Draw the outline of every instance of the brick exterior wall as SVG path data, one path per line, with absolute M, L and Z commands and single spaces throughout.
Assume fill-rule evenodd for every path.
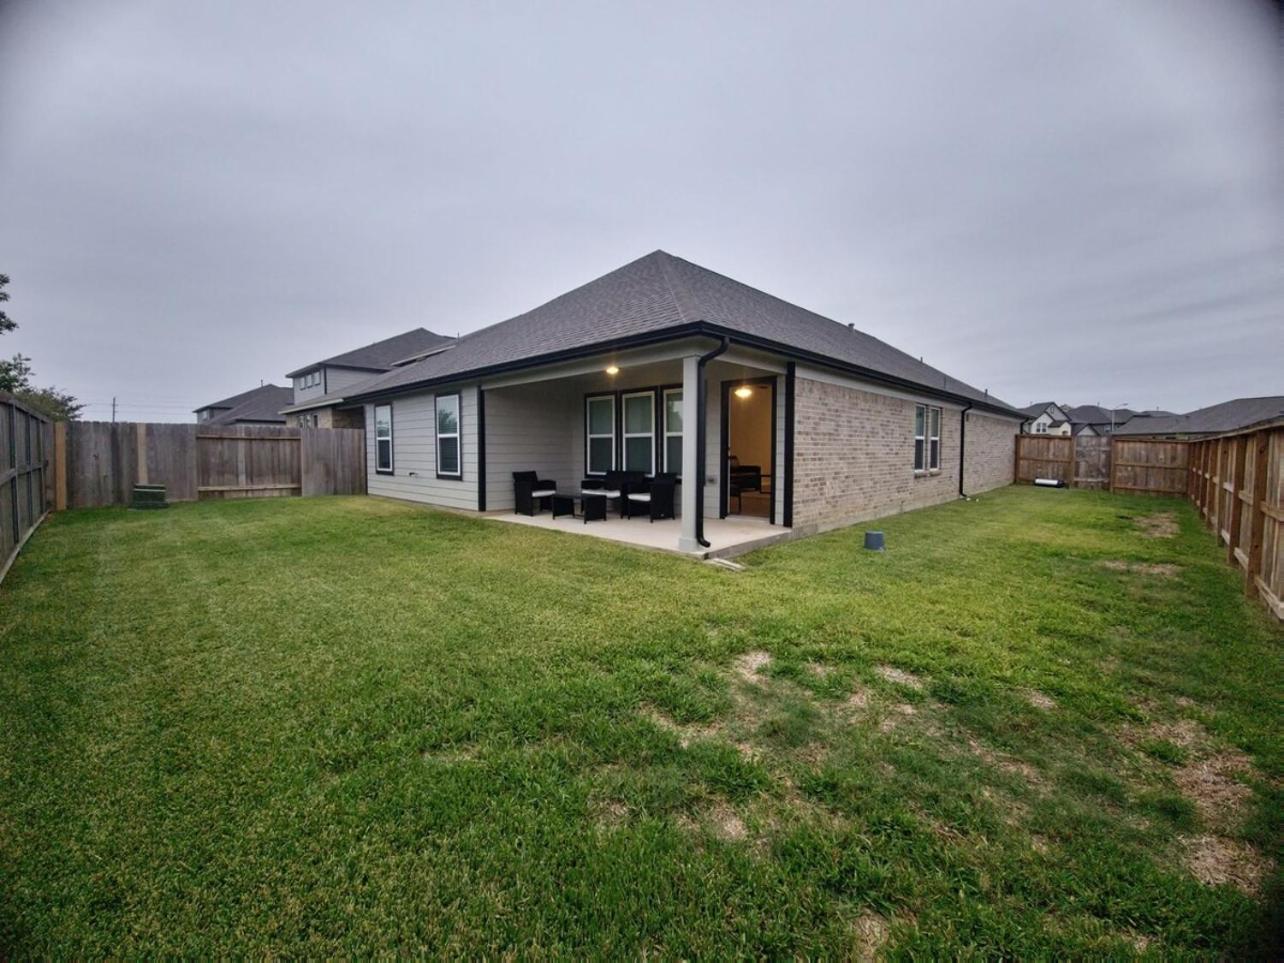
M 972 495 L 1010 484 L 1014 481 L 1015 436 L 1019 425 L 1015 422 L 972 411 L 968 413 L 964 475 L 964 489 L 967 494 Z
M 942 411 L 940 472 L 916 475 L 913 469 L 915 401 L 798 376 L 795 388 L 794 529 L 819 530 L 957 499 L 961 412 L 947 408 Z M 966 479 L 976 482 L 976 492 L 1011 482 L 1013 447 L 1019 423 L 971 413 L 968 424 Z

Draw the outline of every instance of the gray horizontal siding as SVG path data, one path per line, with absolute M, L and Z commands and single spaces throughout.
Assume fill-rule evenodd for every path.
M 392 399 L 394 473 L 389 475 L 376 472 L 375 441 L 373 405 L 365 405 L 367 446 L 368 490 L 370 494 L 416 501 L 451 508 L 477 510 L 477 394 L 475 385 L 458 389 L 461 399 L 461 434 L 463 475 L 461 480 L 436 478 L 435 394 L 411 395 Z M 445 394 L 456 393 L 454 388 L 438 392 Z
M 485 397 L 486 432 L 486 510 L 512 510 L 514 506 L 512 472 L 535 470 L 541 477 L 556 481 L 562 491 L 576 490 L 582 474 L 581 458 L 576 455 L 574 427 L 582 415 L 579 391 L 565 381 L 487 390 Z

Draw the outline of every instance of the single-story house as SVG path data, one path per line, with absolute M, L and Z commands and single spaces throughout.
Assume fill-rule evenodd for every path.
M 1114 432 L 1121 437 L 1151 437 L 1178 440 L 1203 438 L 1272 424 L 1284 419 L 1284 395 L 1235 399 L 1192 411 L 1185 414 L 1153 414 L 1148 417 L 1134 419 Z
M 1035 403 L 1021 410 L 1026 419 L 1022 427 L 1023 433 L 1045 435 L 1071 435 L 1070 419 L 1064 408 L 1054 402 Z
M 281 413 L 289 425 L 332 428 L 345 427 L 363 427 L 363 416 L 360 407 L 344 407 L 345 396 L 355 387 L 398 366 L 409 364 L 454 345 L 456 339 L 436 334 L 420 327 L 304 366 L 287 374 L 292 380 L 293 390 L 291 396 L 283 405 Z
M 198 424 L 225 425 L 243 424 L 252 425 L 286 425 L 286 417 L 280 413 L 281 407 L 292 399 L 293 393 L 291 388 L 267 384 L 194 409 Z
M 674 549 L 693 553 L 710 548 L 704 521 L 746 515 L 777 531 L 812 532 L 994 489 L 1013 481 L 1014 441 L 1024 413 L 853 327 L 826 318 L 665 252 L 656 251 L 516 317 L 461 337 L 451 348 L 367 381 L 344 399 L 365 406 L 369 493 L 477 512 L 513 512 L 515 471 L 533 471 L 575 493 L 583 480 L 615 470 L 673 474 L 680 482 Z

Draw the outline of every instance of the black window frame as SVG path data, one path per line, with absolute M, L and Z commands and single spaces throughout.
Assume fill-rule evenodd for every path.
M 462 393 L 458 391 L 433 395 L 434 417 L 434 466 L 437 479 L 451 481 L 464 481 L 463 458 L 463 426 Z M 456 443 L 456 456 L 459 470 L 454 473 L 442 472 L 441 467 L 440 448 L 442 437 L 451 438 L 450 434 L 444 435 L 440 432 L 438 405 L 441 399 L 455 399 L 456 411 L 456 430 L 453 436 Z
M 376 404 L 372 406 L 372 423 L 375 451 L 375 473 L 381 475 L 395 475 L 395 443 L 394 406 L 391 401 L 385 404 Z M 379 452 L 380 437 L 378 433 L 379 419 L 378 413 L 380 408 L 388 408 L 388 437 L 389 461 L 387 469 L 380 467 Z

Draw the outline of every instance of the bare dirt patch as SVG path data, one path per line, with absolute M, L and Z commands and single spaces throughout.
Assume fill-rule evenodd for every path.
M 1182 793 L 1193 802 L 1200 816 L 1211 826 L 1233 826 L 1239 822 L 1252 792 L 1249 787 L 1234 777 L 1238 774 L 1251 772 L 1251 762 L 1241 753 L 1230 751 L 1211 754 L 1207 757 L 1190 761 L 1174 773 L 1174 781 Z
M 834 667 L 822 662 L 813 660 L 806 663 L 805 667 L 810 674 L 821 679 L 826 678 L 834 672 Z
M 888 922 L 879 914 L 867 911 L 855 919 L 852 924 L 853 934 L 853 944 L 851 958 L 862 963 L 868 963 L 877 959 L 880 952 L 887 942 L 890 930 Z
M 1114 571 L 1145 575 L 1158 578 L 1170 579 L 1178 576 L 1182 568 L 1176 564 L 1131 562 L 1120 560 L 1108 560 L 1102 563 L 1102 567 Z
M 869 704 L 869 697 L 867 691 L 862 688 L 857 688 L 848 697 L 844 702 L 844 707 L 850 711 L 856 711 L 865 709 Z
M 1029 689 L 1023 691 L 1023 695 L 1029 704 L 1034 707 L 1045 710 L 1051 710 L 1057 708 L 1058 703 L 1051 697 L 1037 690 Z
M 625 804 L 617 800 L 605 800 L 600 802 L 594 807 L 593 816 L 595 825 L 601 830 L 610 830 L 618 828 L 628 820 L 629 810 Z
M 720 800 L 701 813 L 696 821 L 686 816 L 681 820 L 689 828 L 693 829 L 699 826 L 705 826 L 717 837 L 728 840 L 742 840 L 748 837 L 748 830 L 743 820 L 727 802 Z
M 923 681 L 914 673 L 889 665 L 879 665 L 874 668 L 877 674 L 888 681 L 908 687 L 915 690 L 923 689 Z
M 1172 512 L 1161 512 L 1135 518 L 1134 523 L 1141 531 L 1143 537 L 1153 539 L 1175 537 L 1179 531 L 1176 515 Z
M 767 652 L 760 650 L 754 650 L 738 657 L 733 664 L 734 670 L 741 680 L 750 683 L 758 683 L 766 680 L 761 671 L 771 663 L 771 656 Z
M 1030 787 L 1041 790 L 1046 788 L 1046 779 L 1040 771 L 1030 764 L 998 752 L 982 744 L 972 737 L 967 738 L 967 748 L 984 762 L 1004 772 L 1018 777 Z
M 879 725 L 880 732 L 887 733 L 893 731 L 903 719 L 917 715 L 917 709 L 913 705 L 906 703 L 899 703 L 890 707 L 888 713 L 882 720 Z
M 1203 835 L 1194 837 L 1181 837 L 1186 866 L 1194 876 L 1206 885 L 1230 884 L 1250 896 L 1256 894 L 1264 877 L 1270 868 L 1270 863 L 1251 846 L 1244 842 L 1213 835 Z
M 644 708 L 643 716 L 660 728 L 675 734 L 682 748 L 688 748 L 693 741 L 718 738 L 724 731 L 718 723 L 694 724 L 682 724 L 674 720 L 653 706 Z

